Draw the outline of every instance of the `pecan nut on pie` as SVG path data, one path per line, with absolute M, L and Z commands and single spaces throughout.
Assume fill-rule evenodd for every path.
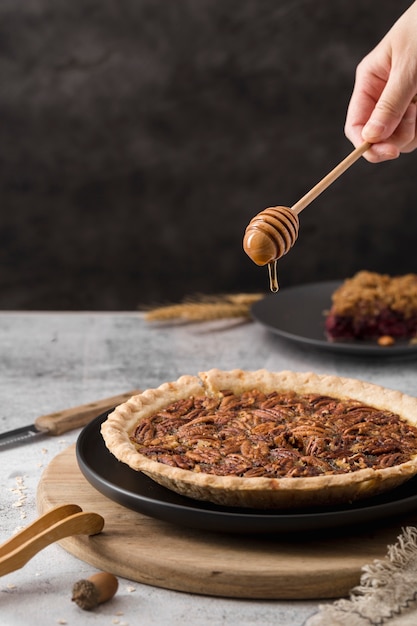
M 332 301 L 330 310 L 326 313 L 325 326 L 327 335 L 330 340 L 374 340 L 383 337 L 391 337 L 394 341 L 400 339 L 412 339 L 417 337 L 417 274 L 407 274 L 399 276 L 393 276 L 366 271 L 360 271 L 351 278 L 346 279 L 332 294 Z
M 211 369 L 196 376 L 184 375 L 177 380 L 143 392 L 117 407 L 102 424 L 101 431 L 107 447 L 116 458 L 162 485 L 182 495 L 223 505 L 258 508 L 290 508 L 344 503 L 375 495 L 395 487 L 417 474 L 417 398 L 355 379 L 309 373 L 229 370 Z

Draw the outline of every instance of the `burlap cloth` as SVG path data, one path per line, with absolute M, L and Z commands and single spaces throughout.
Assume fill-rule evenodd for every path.
M 387 556 L 382 560 L 377 560 L 363 567 L 359 585 L 351 591 L 349 599 L 342 599 L 332 603 L 320 605 L 319 611 L 308 619 L 304 626 L 417 626 L 417 527 L 405 527 L 398 538 L 397 543 L 388 547 Z

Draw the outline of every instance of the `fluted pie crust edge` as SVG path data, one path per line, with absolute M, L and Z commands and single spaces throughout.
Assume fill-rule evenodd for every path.
M 380 469 L 367 468 L 348 473 L 303 477 L 288 477 L 280 478 L 221 476 L 190 471 L 155 461 L 139 453 L 129 438 L 139 422 L 174 402 L 192 396 L 217 394 L 226 389 L 236 394 L 256 388 L 265 393 L 276 391 L 293 391 L 300 394 L 318 393 L 340 399 L 353 399 L 376 408 L 394 412 L 412 425 L 417 427 L 417 398 L 373 384 L 356 379 L 289 371 L 273 372 L 264 369 L 253 371 L 211 369 L 196 376 L 184 375 L 176 380 L 134 396 L 114 410 L 101 425 L 101 432 L 107 448 L 120 461 L 137 471 L 141 471 L 158 483 L 175 492 L 194 499 L 208 501 L 221 505 L 269 509 L 286 509 L 346 503 L 376 495 L 394 488 L 417 474 L 417 455 L 408 461 L 396 466 Z

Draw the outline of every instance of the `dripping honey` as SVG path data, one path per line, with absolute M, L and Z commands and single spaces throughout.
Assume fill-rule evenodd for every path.
M 277 259 L 275 259 L 275 260 L 268 263 L 269 283 L 271 292 L 275 293 L 278 292 L 279 288 L 277 272 Z

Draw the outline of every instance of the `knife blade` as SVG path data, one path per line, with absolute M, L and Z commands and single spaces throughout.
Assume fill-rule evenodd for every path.
M 0 450 L 9 449 L 18 445 L 29 443 L 39 438 L 43 438 L 49 436 L 56 436 L 83 426 L 106 411 L 111 409 L 124 402 L 141 391 L 137 390 L 132 390 L 118 395 L 99 400 L 37 417 L 33 424 L 10 430 L 0 434 Z

